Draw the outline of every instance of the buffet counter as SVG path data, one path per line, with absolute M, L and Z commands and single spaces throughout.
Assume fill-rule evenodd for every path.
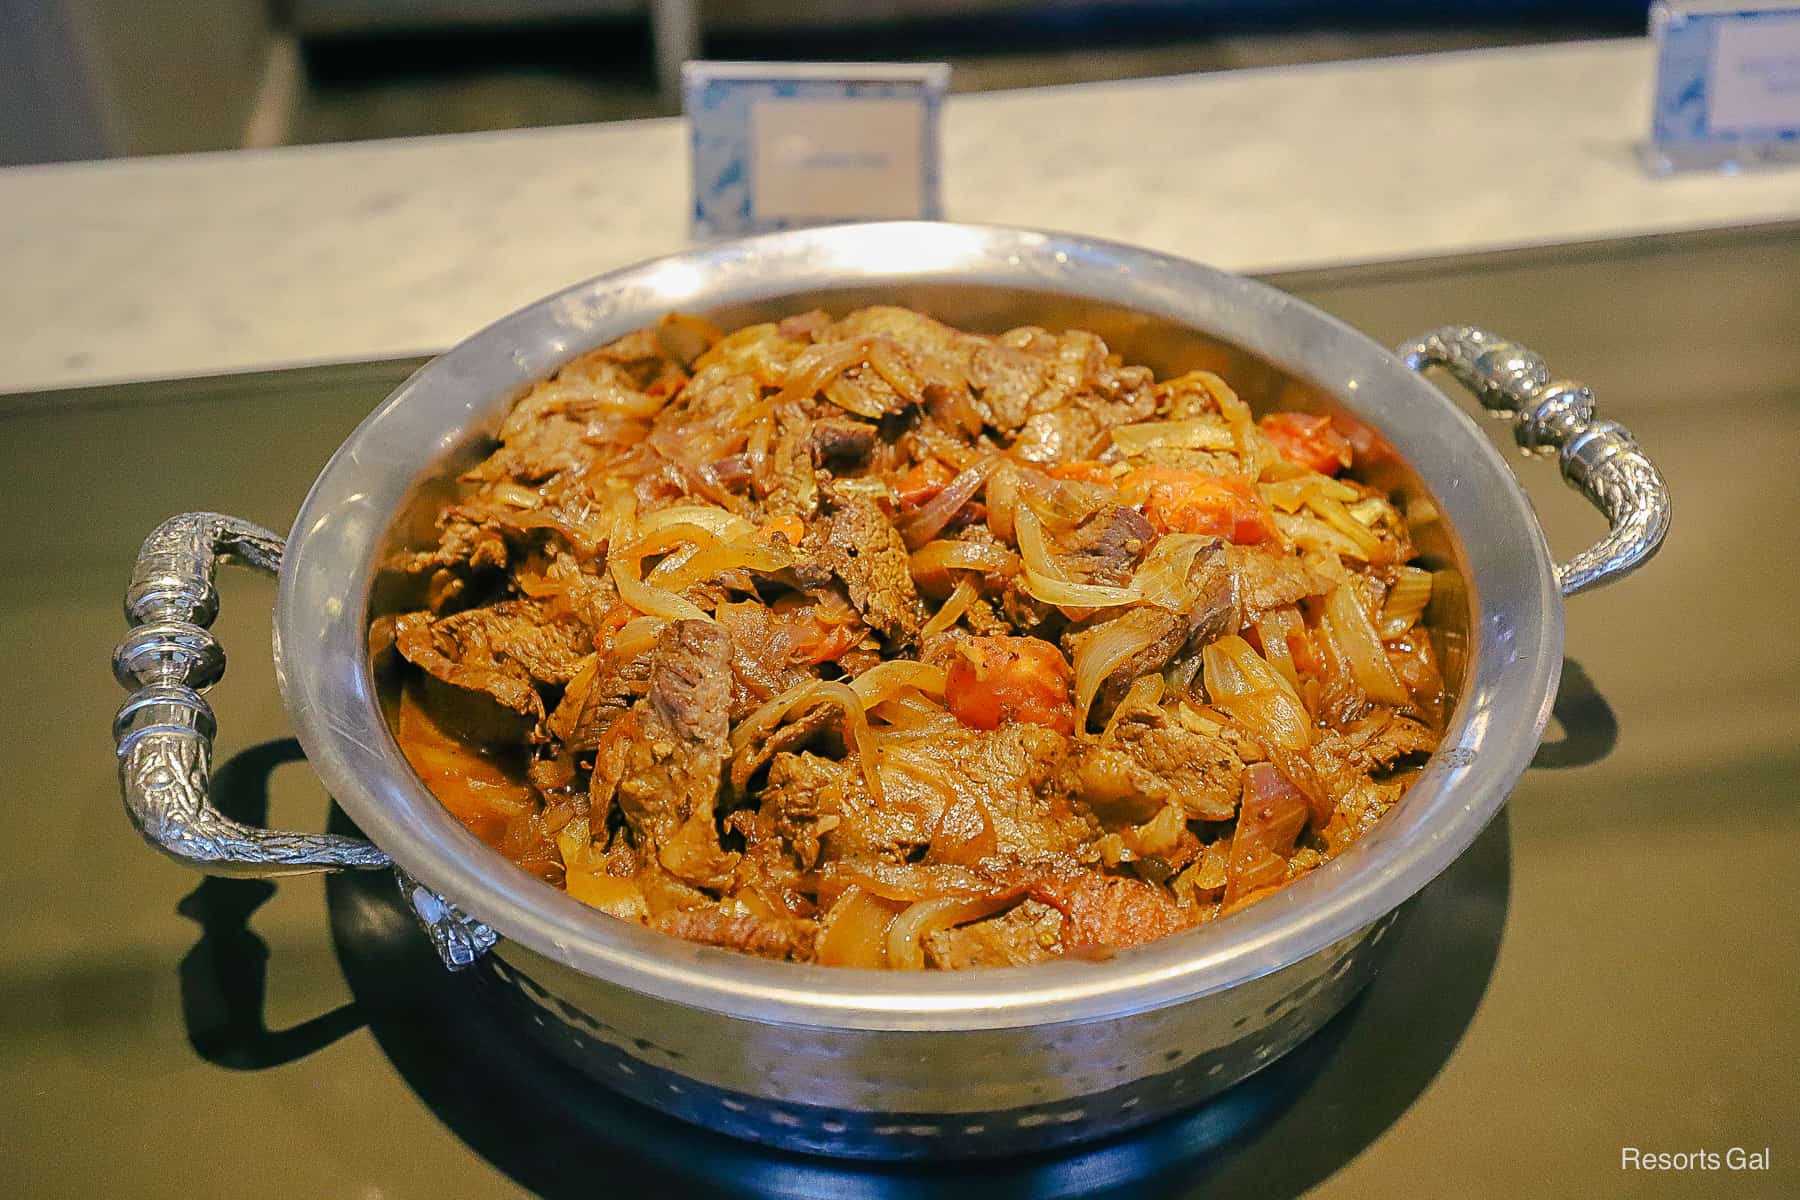
M 0 393 L 38 392 L 121 381 L 195 376 L 434 353 L 535 297 L 603 271 L 680 248 L 688 239 L 686 129 L 679 119 L 0 170 L 0 253 L 9 285 L 0 296 Z M 1633 150 L 1648 122 L 1649 43 L 1635 39 L 953 96 L 944 114 L 946 215 L 952 219 L 1079 231 L 1258 273 L 1763 223 L 1800 217 L 1800 173 L 1650 179 L 1638 169 Z
M 784 1197 L 1298 1197 L 1375 1200 L 1399 1196 L 1792 1197 L 1800 1193 L 1800 1083 L 1782 1046 L 1800 1024 L 1800 948 L 1791 884 L 1800 874 L 1799 625 L 1771 617 L 1800 586 L 1800 562 L 1760 539 L 1800 519 L 1800 488 L 1789 465 L 1800 452 L 1800 292 L 1800 239 L 1791 228 L 1285 275 L 1275 281 L 1390 344 L 1451 318 L 1504 328 L 1595 389 L 1604 410 L 1627 422 L 1668 475 L 1677 517 L 1663 553 L 1635 578 L 1569 605 L 1563 684 L 1548 739 L 1502 813 L 1454 865 L 1421 893 L 1384 943 L 1390 958 L 1362 997 L 1311 1040 L 1213 1102 L 1135 1133 L 1055 1155 L 906 1168 L 783 1155 L 690 1127 L 597 1089 L 491 1013 L 477 977 L 446 974 L 385 872 L 281 880 L 203 879 L 154 856 L 128 828 L 103 730 L 123 694 L 99 665 L 122 629 L 119 600 L 139 540 L 166 513 L 207 506 L 284 529 L 332 448 L 417 364 L 416 359 L 70 392 L 80 402 L 16 408 L 0 420 L 16 468 L 0 479 L 0 496 L 17 511 L 52 496 L 79 514 L 51 534 L 23 520 L 0 531 L 0 640 L 19 647 L 0 743 L 14 748 L 12 830 L 0 863 L 11 917 L 0 951 L 0 1137 L 0 1195 L 240 1197 L 251 1180 L 265 1197 Z M 212 794 L 238 818 L 311 831 L 325 826 L 330 801 L 291 737 L 268 653 L 272 583 L 232 571 L 221 574 L 218 631 L 232 664 L 211 698 L 221 716 Z M 1520 474 L 1559 557 L 1592 540 L 1599 518 L 1543 466 Z M 1716 1153 L 1721 1166 L 1659 1171 L 1621 1165 L 1624 1154 Z M 1762 1168 L 1724 1166 L 1732 1150 L 1773 1154 Z M 1714 613 L 1703 638 L 1688 635 L 1698 612 Z

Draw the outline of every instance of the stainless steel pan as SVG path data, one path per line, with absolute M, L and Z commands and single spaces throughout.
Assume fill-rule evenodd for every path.
M 1369 978 L 1396 910 L 1464 850 L 1500 807 L 1537 746 L 1559 683 L 1565 597 L 1625 574 L 1654 554 L 1670 519 L 1664 481 L 1621 426 L 1597 419 L 1586 388 L 1553 380 L 1534 354 L 1476 329 L 1449 327 L 1392 352 L 1296 299 L 1253 281 L 1147 251 L 1069 236 L 951 224 L 892 223 L 807 230 L 711 245 L 585 282 L 504 319 L 425 366 L 364 421 L 323 468 L 286 540 L 222 514 L 190 513 L 166 521 L 147 540 L 125 599 L 130 632 L 113 663 L 130 696 L 114 724 L 128 814 L 153 845 L 206 872 L 255 875 L 389 868 L 450 969 L 470 967 L 497 998 L 496 1019 L 518 1021 L 599 1081 L 687 1119 L 763 1142 L 834 1154 L 916 1158 L 1046 1147 L 1122 1129 L 1216 1093 L 1281 1055 L 1336 1013 Z M 1400 805 L 1349 852 L 1250 910 L 1107 960 L 949 973 L 885 973 L 774 963 L 675 940 L 600 914 L 521 872 L 464 831 L 417 780 L 389 732 L 367 650 L 367 625 L 384 607 L 380 562 L 427 531 L 432 504 L 456 470 L 480 456 L 511 398 L 570 358 L 678 308 L 737 323 L 818 305 L 839 311 L 875 300 L 919 306 L 955 323 L 994 330 L 1027 323 L 1095 328 L 1128 358 L 1169 372 L 1201 364 L 1222 369 L 1251 401 L 1329 411 L 1367 435 L 1371 477 L 1401 498 L 1417 543 L 1441 580 L 1432 606 L 1457 700 L 1442 746 Z M 206 801 L 214 716 L 200 693 L 223 674 L 224 654 L 207 629 L 217 608 L 211 577 L 222 559 L 279 574 L 274 651 L 286 709 L 316 771 L 368 839 L 269 831 L 232 823 Z M 1608 517 L 1608 534 L 1569 563 L 1555 566 L 1525 494 L 1471 419 L 1418 372 L 1443 365 L 1490 409 L 1514 415 L 1520 447 L 1552 457 Z

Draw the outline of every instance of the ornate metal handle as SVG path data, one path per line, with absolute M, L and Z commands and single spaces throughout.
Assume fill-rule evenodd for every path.
M 225 653 L 209 628 L 219 609 L 213 575 L 221 558 L 273 574 L 279 567 L 284 543 L 269 531 L 226 515 L 201 512 L 173 516 L 154 531 L 142 546 L 125 600 L 126 617 L 133 627 L 113 654 L 113 671 L 122 686 L 133 689 L 113 723 L 125 807 L 134 824 L 150 843 L 183 864 L 224 876 L 273 876 L 349 868 L 384 868 L 392 865 L 387 854 L 365 840 L 337 835 L 276 832 L 247 826 L 224 815 L 208 800 L 215 716 L 202 694 L 224 675 Z
M 497 942 L 496 932 L 416 881 L 368 840 L 338 835 L 279 832 L 252 827 L 225 816 L 208 799 L 215 716 L 202 694 L 224 675 L 225 653 L 208 628 L 219 610 L 214 578 L 219 561 L 236 562 L 272 574 L 279 570 L 284 543 L 274 533 L 227 515 L 203 512 L 173 516 L 153 531 L 141 549 L 125 599 L 125 611 L 132 628 L 113 655 L 114 676 L 132 692 L 113 721 L 122 791 L 128 815 L 148 841 L 181 863 L 218 875 L 262 877 L 344 869 L 393 868 L 404 902 L 417 917 L 446 966 L 455 971 L 471 964 Z
M 1448 326 L 1402 345 L 1396 351 L 1413 371 L 1441 365 L 1473 392 L 1490 415 L 1513 418 L 1515 440 L 1528 453 L 1559 456 L 1563 479 L 1585 495 L 1609 520 L 1608 536 L 1555 569 L 1562 595 L 1571 596 L 1622 577 L 1647 562 L 1658 550 L 1669 528 L 1671 505 L 1666 481 L 1622 424 L 1596 418 L 1596 402 L 1589 387 L 1565 380 L 1553 380 L 1539 355 L 1492 333 L 1468 326 Z

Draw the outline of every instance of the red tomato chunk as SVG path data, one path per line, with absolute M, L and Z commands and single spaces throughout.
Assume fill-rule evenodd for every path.
M 1070 696 L 1071 670 L 1061 653 L 1049 642 L 1029 637 L 970 637 L 959 644 L 946 674 L 946 699 L 952 712 L 962 724 L 981 729 L 993 729 L 1007 722 L 1026 722 L 1041 725 L 1066 734 L 1073 732 L 1073 704 Z
M 1124 482 L 1128 489 L 1135 483 L 1149 485 L 1143 508 L 1146 516 L 1161 533 L 1192 533 L 1223 537 L 1237 544 L 1256 544 L 1272 539 L 1276 532 L 1271 510 L 1250 481 L 1167 467 L 1151 467 L 1130 473 Z
M 1334 475 L 1352 465 L 1353 457 L 1351 443 L 1334 429 L 1328 416 L 1285 411 L 1266 415 L 1258 422 L 1261 431 L 1287 462 L 1327 475 Z

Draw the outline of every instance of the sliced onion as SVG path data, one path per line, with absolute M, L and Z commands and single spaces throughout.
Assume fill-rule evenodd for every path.
M 871 476 L 838 479 L 834 481 L 834 490 L 840 494 L 861 495 L 878 502 L 894 502 L 894 494 L 891 485 L 885 480 Z
M 650 915 L 647 902 L 636 879 L 608 876 L 602 867 L 590 866 L 565 872 L 565 889 L 571 897 L 620 919 L 641 923 Z
M 1294 688 L 1240 636 L 1230 634 L 1206 646 L 1202 652 L 1204 685 L 1212 703 L 1242 723 L 1261 739 L 1296 752 L 1305 752 L 1313 742 L 1309 717 Z
M 697 542 L 676 544 L 643 578 L 644 582 L 659 587 L 669 587 L 666 581 L 678 570 L 698 556 L 704 548 L 716 548 L 718 543 L 709 536 L 705 544 Z M 622 555 L 621 558 L 635 558 L 636 555 Z M 677 591 L 682 589 L 668 588 Z
M 1084 641 L 1074 656 L 1075 730 L 1084 731 L 1093 701 L 1103 683 L 1117 667 L 1156 640 L 1159 631 L 1147 627 L 1141 628 L 1126 620 L 1121 619 L 1096 627 Z
M 916 693 L 907 693 L 878 703 L 869 710 L 870 715 L 886 723 L 886 727 L 875 732 L 879 739 L 934 731 L 942 733 L 960 727 L 960 722 L 941 705 Z
M 877 665 L 857 676 L 850 685 L 865 710 L 910 688 L 931 696 L 943 697 L 947 675 L 941 667 L 910 660 L 891 660 Z
M 1333 526 L 1317 519 L 1301 515 L 1277 512 L 1274 517 L 1276 525 L 1285 540 L 1302 549 L 1325 552 L 1336 557 L 1366 562 L 1369 557 L 1361 542 L 1348 536 Z
M 963 618 L 963 613 L 968 612 L 968 606 L 976 601 L 976 586 L 967 579 L 959 579 L 956 589 L 937 611 L 931 614 L 931 621 L 925 622 L 925 628 L 919 631 L 921 637 L 931 637 L 946 630 Z
M 561 859 L 566 869 L 579 869 L 589 864 L 594 856 L 593 852 L 589 818 L 585 815 L 572 818 L 557 833 L 556 842 Z
M 1015 542 L 1015 512 L 1020 496 L 1020 471 L 1014 464 L 1003 462 L 988 479 L 985 495 L 988 527 L 995 536 L 1005 542 Z
M 794 565 L 794 555 L 785 540 L 746 538 L 729 543 L 717 542 L 701 549 L 689 558 L 665 572 L 661 563 L 651 576 L 649 582 L 673 592 L 681 592 L 701 581 L 714 578 L 725 571 L 744 569 L 766 574 L 781 571 Z
M 650 648 L 661 634 L 667 623 L 665 619 L 653 616 L 639 616 L 629 620 L 611 636 L 608 646 L 610 656 L 626 659 L 633 658 Z
M 546 726 L 553 737 L 565 743 L 571 739 L 574 724 L 585 701 L 585 695 L 591 688 L 601 667 L 604 656 L 596 652 L 581 659 L 564 690 L 563 699 L 547 717 Z M 640 618 L 650 620 L 655 618 Z
M 1216 539 L 1201 534 L 1170 534 L 1160 538 L 1134 574 L 1129 587 L 1144 601 L 1175 612 L 1184 612 L 1191 608 L 1195 600 L 1188 578 L 1192 565 L 1199 554 L 1215 543 Z
M 1359 687 L 1374 701 L 1395 706 L 1404 706 L 1411 696 L 1394 671 L 1375 629 L 1350 586 L 1341 585 L 1333 589 L 1326 600 L 1320 619 L 1345 658 L 1347 668 Z
M 1206 416 L 1181 420 L 1164 420 L 1119 426 L 1111 430 L 1112 441 L 1126 456 L 1135 456 L 1154 448 L 1224 450 L 1232 449 L 1236 441 L 1232 428 L 1220 420 Z
M 1306 505 L 1320 515 L 1331 526 L 1357 545 L 1360 552 L 1359 557 L 1367 561 L 1378 561 L 1387 557 L 1386 549 L 1381 542 L 1338 501 L 1315 492 L 1307 496 Z
M 493 498 L 512 507 L 529 510 L 541 507 L 544 499 L 539 491 L 508 481 L 502 481 L 492 484 L 488 489 L 488 495 Z
M 917 550 L 936 537 L 949 522 L 978 492 L 1000 462 L 998 456 L 990 455 L 965 469 L 947 484 L 945 488 L 913 514 L 898 524 L 897 528 L 910 550 Z
M 878 968 L 887 966 L 886 933 L 901 907 L 900 902 L 881 898 L 855 885 L 850 885 L 829 909 L 814 960 L 821 965 Z
M 1061 582 L 1070 582 L 1068 574 L 1051 556 L 1040 519 L 1028 505 L 1021 505 L 1015 515 L 1015 533 L 1022 560 L 1026 569 L 1046 579 Z
M 833 378 L 868 358 L 869 339 L 854 340 L 813 344 L 802 351 L 788 364 L 784 385 L 774 400 L 774 406 L 805 401 L 817 395 Z
M 1261 742 L 1281 774 L 1297 788 L 1316 810 L 1323 813 L 1321 827 L 1329 814 L 1330 800 L 1306 752 L 1313 741 L 1309 714 L 1294 688 L 1240 637 L 1232 634 L 1205 647 L 1202 653 L 1205 686 L 1213 704 L 1250 732 Z
M 842 709 L 850 736 L 847 740 L 854 746 L 873 803 L 878 806 L 885 804 L 885 793 L 880 779 L 878 747 L 868 723 L 861 698 L 850 686 L 842 682 L 813 679 L 797 684 L 771 699 L 737 725 L 731 732 L 731 744 L 734 754 L 742 750 L 754 737 L 775 727 L 790 713 L 816 702 L 834 703 Z
M 825 384 L 822 390 L 827 400 L 850 413 L 871 420 L 879 420 L 887 414 L 889 409 L 882 399 L 863 383 L 844 375 L 840 375 Z
M 1109 720 L 1103 733 L 1103 738 L 1110 737 L 1121 715 L 1131 710 L 1155 707 L 1160 703 L 1166 684 L 1161 674 L 1148 674 L 1134 680 Z
M 515 413 L 529 413 L 539 417 L 563 412 L 576 407 L 589 412 L 597 405 L 609 416 L 643 419 L 655 416 L 667 402 L 668 397 L 650 395 L 612 380 L 566 372 L 555 379 L 538 384 L 515 408 Z M 510 418 L 499 432 L 503 440 L 515 437 L 519 431 Z
M 1136 592 L 1128 588 L 1118 588 L 1100 585 L 1069 583 L 1048 579 L 1027 568 L 1022 589 L 1037 599 L 1064 609 L 1098 609 L 1135 603 L 1139 598 Z
M 1239 819 L 1231 843 L 1224 903 L 1228 910 L 1262 890 L 1282 884 L 1288 876 L 1288 858 L 1308 818 L 1311 800 L 1267 764 L 1254 764 L 1245 771 Z
M 853 885 L 882 898 L 910 903 L 946 897 L 966 899 L 993 896 L 998 889 L 992 881 L 968 868 L 948 863 L 894 863 L 877 860 L 836 860 L 821 867 L 821 894 Z
M 1303 631 L 1304 625 L 1299 613 L 1290 606 L 1266 612 L 1256 623 L 1257 634 L 1262 645 L 1264 658 L 1297 689 L 1299 685 L 1299 674 L 1287 639 L 1290 634 Z
M 1035 598 L 1054 605 L 1083 608 L 1101 608 L 1133 603 L 1141 598 L 1136 589 L 1076 583 L 1069 580 L 1066 571 L 1051 558 L 1039 518 L 1029 505 L 1020 505 L 1015 512 L 1016 533 L 1025 575 L 1024 590 Z
M 675 593 L 644 583 L 637 577 L 638 562 L 627 558 L 616 558 L 609 561 L 609 568 L 622 601 L 640 612 L 670 620 L 692 619 L 711 622 L 713 618 L 687 599 Z
M 997 896 L 966 898 L 942 897 L 915 902 L 893 919 L 886 933 L 887 964 L 891 969 L 924 969 L 923 941 L 932 934 L 951 927 L 987 917 L 1015 902 L 1016 895 L 1001 894 Z
M 700 525 L 683 522 L 666 523 L 647 534 L 640 528 L 636 536 L 616 549 L 611 557 L 636 560 L 652 555 L 664 553 L 684 545 L 709 546 L 721 541 L 720 535 Z
M 724 373 L 730 375 L 748 373 L 758 376 L 757 366 L 768 366 L 768 354 L 772 347 L 780 346 L 791 349 L 793 344 L 780 336 L 777 326 L 770 321 L 735 330 L 714 343 L 693 362 L 691 370 L 696 374 L 715 366 L 728 368 Z M 770 387 L 769 379 L 759 374 L 759 383 Z
M 948 599 L 926 623 L 921 630 L 921 638 L 928 638 L 953 626 L 969 608 L 976 595 L 975 585 L 965 577 L 958 582 Z
M 1022 495 L 1042 521 L 1055 528 L 1069 528 L 1079 524 L 1101 508 L 1122 503 L 1119 491 L 1112 485 L 1073 479 L 1056 479 L 1039 470 L 1026 468 L 1019 473 Z
M 1019 568 L 1019 557 L 1004 547 L 985 542 L 938 539 L 927 543 L 911 554 L 909 563 L 911 572 L 916 582 L 928 590 L 941 591 L 951 583 L 947 572 L 954 570 L 977 570 L 985 573 L 1014 574 Z
M 672 525 L 694 526 L 717 537 L 737 537 L 749 532 L 754 528 L 749 521 L 723 508 L 711 505 L 690 505 L 673 506 L 655 511 L 640 518 L 637 523 L 637 536 L 641 538 L 660 531 Z
M 1210 373 L 1205 373 L 1207 389 L 1218 403 L 1220 412 L 1233 432 L 1238 450 L 1248 458 L 1265 445 L 1248 406 L 1223 379 Z M 1278 457 L 1269 446 L 1269 458 Z
M 1211 371 L 1196 369 L 1167 380 L 1157 386 L 1157 390 L 1169 403 L 1170 411 L 1179 417 L 1188 414 L 1202 414 L 1220 411 L 1220 394 L 1230 395 L 1235 399 L 1235 394 L 1223 378 Z M 1195 400 L 1210 401 L 1210 405 L 1191 403 Z
M 900 347 L 887 338 L 875 338 L 870 341 L 867 357 L 870 365 L 900 397 L 912 404 L 921 404 L 926 385 L 912 369 Z
M 1304 471 L 1291 478 L 1259 484 L 1259 490 L 1272 506 L 1281 511 L 1290 513 L 1299 510 L 1310 494 L 1318 494 L 1346 503 L 1357 500 L 1359 493 L 1352 487 L 1342 481 L 1314 472 Z
M 1380 614 L 1378 632 L 1381 640 L 1386 641 L 1399 637 L 1415 624 L 1431 599 L 1433 588 L 1433 573 L 1421 568 L 1408 566 L 1401 568 Z

